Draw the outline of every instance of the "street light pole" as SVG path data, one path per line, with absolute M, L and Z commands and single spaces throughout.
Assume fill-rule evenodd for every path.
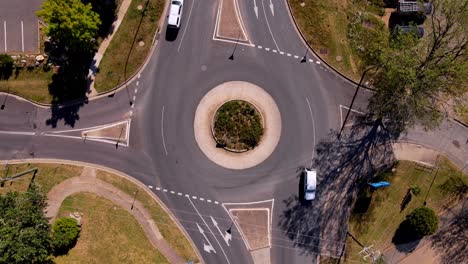
M 131 210 L 133 210 L 134 204 L 136 199 L 137 193 L 138 195 L 138 190 L 133 193 L 135 194 L 133 200 L 131 207 Z
M 346 116 L 343 122 L 338 136 L 338 140 L 340 140 L 341 136 L 348 118 L 351 110 L 353 106 L 355 99 L 357 95 L 362 82 L 367 72 L 372 69 L 378 66 L 376 65 L 377 66 L 372 66 L 368 68 L 365 70 L 364 71 L 359 82 L 357 86 L 354 94 L 350 105 L 347 112 Z

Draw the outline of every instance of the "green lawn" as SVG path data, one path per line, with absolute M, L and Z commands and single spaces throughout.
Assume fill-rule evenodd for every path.
M 123 20 L 106 51 L 99 66 L 99 71 L 95 79 L 95 87 L 98 92 L 108 91 L 122 83 L 138 70 L 138 68 L 142 65 L 150 50 L 153 38 L 158 27 L 158 21 L 164 9 L 164 0 L 133 0 Z M 137 9 L 140 4 L 144 9 L 141 11 Z M 141 41 L 145 44 L 142 46 L 138 45 Z
M 139 190 L 138 194 L 136 199 L 142 203 L 150 212 L 162 235 L 179 255 L 183 257 L 184 259 L 198 262 L 197 256 L 182 232 L 161 207 L 143 190 L 131 182 L 125 179 L 103 171 L 98 171 L 97 178 L 110 183 L 116 187 L 130 195 L 134 195 L 135 190 Z
M 374 245 L 375 249 L 382 250 L 391 245 L 391 241 L 394 234 L 399 225 L 409 213 L 418 207 L 423 206 L 424 198 L 428 192 L 427 206 L 434 209 L 437 213 L 441 213 L 447 208 L 454 205 L 459 199 L 461 190 L 464 190 L 465 196 L 468 182 L 468 178 L 466 174 L 462 174 L 453 164 L 446 159 L 442 157 L 439 171 L 431 189 L 428 194 L 429 187 L 433 178 L 435 171 L 431 174 L 429 170 L 412 162 L 404 161 L 399 162 L 394 173 L 390 172 L 379 175 L 375 181 L 382 180 L 390 181 L 391 186 L 379 189 L 372 193 L 368 192 L 362 192 L 350 219 L 349 226 L 350 233 L 354 235 L 363 245 Z M 409 187 L 417 186 L 421 188 L 421 193 L 417 196 L 413 195 L 412 199 L 403 211 L 401 211 L 401 204 Z M 359 248 L 355 242 L 350 239 L 346 242 L 350 245 L 347 250 L 346 258 L 349 260 L 362 260 L 357 255 Z
M 366 3 L 366 1 L 353 0 L 338 0 L 326 1 L 304 0 L 305 6 L 300 5 L 303 0 L 288 0 L 299 28 L 305 37 L 306 41 L 313 47 L 316 52 L 320 53 L 320 51 L 326 50 L 326 54 L 319 54 L 321 58 L 325 60 L 339 71 L 354 80 L 358 81 L 361 74 L 361 61 L 357 55 L 352 49 L 347 34 L 350 20 L 355 12 L 360 11 L 370 12 L 373 14 L 377 14 L 379 10 L 376 6 Z M 341 61 L 336 60 L 337 56 L 342 57 Z
M 68 216 L 70 212 L 78 212 L 82 213 L 82 229 L 77 244 L 70 251 L 67 255 L 56 257 L 54 261 L 58 264 L 79 263 L 168 263 L 164 256 L 153 247 L 147 238 L 141 226 L 135 218 L 124 209 L 110 201 L 90 193 L 80 193 L 68 197 L 64 200 L 60 208 L 59 216 Z
M 67 179 L 75 176 L 79 176 L 82 170 L 82 167 L 70 165 L 50 164 L 32 164 L 27 163 L 23 164 L 9 164 L 6 168 L 2 165 L 0 168 L 0 178 L 9 177 L 27 170 L 34 168 L 39 168 L 35 178 L 35 182 L 40 185 L 44 193 L 47 194 L 53 186 Z M 6 182 L 4 187 L 0 187 L 0 195 L 11 190 L 16 191 L 25 191 L 27 188 L 32 177 L 33 173 L 29 173 L 13 182 Z

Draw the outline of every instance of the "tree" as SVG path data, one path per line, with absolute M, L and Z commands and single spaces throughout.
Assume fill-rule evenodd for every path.
M 68 217 L 64 217 L 57 220 L 56 221 L 53 226 L 52 241 L 52 245 L 56 254 L 64 254 L 68 252 L 76 243 L 80 232 L 80 228 L 76 220 L 72 218 Z
M 421 125 L 428 130 L 438 126 L 453 103 L 458 103 L 463 94 L 467 93 L 468 63 L 466 52 L 468 37 L 468 0 L 453 1 L 449 0 L 433 0 L 433 13 L 430 19 L 430 29 L 426 33 L 426 37 L 419 39 L 414 34 L 396 33 L 389 46 L 382 46 L 382 52 L 377 63 L 380 67 L 373 80 L 376 91 L 370 98 L 368 109 L 376 118 L 392 124 L 400 132 L 415 125 Z
M 14 62 L 12 58 L 12 57 L 7 54 L 0 54 L 0 79 L 7 79 L 12 75 Z
M 421 207 L 416 209 L 406 217 L 408 225 L 408 231 L 412 233 L 415 238 L 421 238 L 428 235 L 434 234 L 438 227 L 438 219 L 435 213 L 432 209 L 425 207 Z
M 22 193 L 14 192 L 9 192 L 5 195 L 0 197 L 0 235 L 0 263 L 43 263 L 49 260 L 51 251 L 50 242 L 50 226 L 43 212 L 46 205 L 45 197 L 36 185 L 32 183 L 30 189 L 26 192 Z
M 95 47 L 95 38 L 98 32 L 101 22 L 98 14 L 93 11 L 91 4 L 84 4 L 79 0 L 47 0 L 43 2 L 40 10 L 36 13 L 38 17 L 42 18 L 47 25 L 46 30 L 46 34 L 59 44 L 64 45 L 75 51 L 89 50 Z

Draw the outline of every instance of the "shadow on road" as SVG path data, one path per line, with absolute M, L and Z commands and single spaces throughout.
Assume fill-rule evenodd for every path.
M 175 41 L 178 35 L 179 29 L 171 27 L 167 27 L 165 37 L 166 41 L 171 41 L 169 42 Z
M 336 131 L 331 131 L 327 138 L 318 143 L 316 150 L 317 155 L 314 161 L 314 168 L 318 170 L 316 200 L 312 201 L 309 205 L 301 203 L 301 199 L 294 195 L 283 201 L 286 208 L 282 213 L 278 225 L 301 252 L 306 255 L 319 253 L 334 256 L 340 256 L 343 250 L 349 218 L 359 190 L 367 187 L 367 183 L 377 174 L 393 166 L 395 161 L 392 149 L 391 142 L 399 136 L 399 130 L 385 124 L 378 120 L 373 120 L 371 116 L 358 117 L 353 126 L 338 140 Z M 396 128 L 400 127 L 395 123 Z

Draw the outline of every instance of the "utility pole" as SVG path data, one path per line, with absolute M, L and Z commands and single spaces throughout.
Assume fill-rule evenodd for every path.
M 131 210 L 133 210 L 134 204 L 136 199 L 137 193 L 138 195 L 138 190 L 134 192 L 134 196 L 133 201 L 131 206 Z
M 368 68 L 365 70 L 364 71 L 359 82 L 357 86 L 354 94 L 350 105 L 348 109 L 347 113 L 342 125 L 338 136 L 338 140 L 340 140 L 341 136 L 348 118 L 351 110 L 353 106 L 355 99 L 357 95 L 362 82 L 367 72 L 372 69 L 378 66 L 376 65 L 377 66 L 372 66 Z

